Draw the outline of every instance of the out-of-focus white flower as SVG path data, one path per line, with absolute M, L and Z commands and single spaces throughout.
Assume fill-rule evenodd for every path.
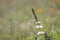
M 36 34 L 39 35 L 46 33 L 42 31 L 41 31 Z
M 39 23 L 41 23 L 41 21 L 36 22 Z
M 36 22 L 40 24 L 42 22 L 40 21 Z
M 37 25 L 36 28 L 43 28 L 43 26 L 41 25 Z

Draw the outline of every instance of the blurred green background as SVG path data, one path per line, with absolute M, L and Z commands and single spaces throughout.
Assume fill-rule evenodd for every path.
M 51 0 L 0 0 L 0 40 L 35 40 L 36 32 L 37 29 L 35 28 L 36 24 L 34 23 L 35 21 L 34 17 L 32 13 L 32 10 L 31 10 L 33 7 L 39 20 L 42 21 L 42 24 L 44 28 L 41 30 L 46 31 L 47 31 L 49 36 L 53 39 L 51 40 L 60 40 L 60 10 L 58 9 L 57 8 L 55 3 Z M 51 5 L 55 8 L 56 8 L 56 12 L 53 17 L 50 15 L 49 8 Z M 37 8 L 42 9 L 42 13 L 38 14 L 37 15 L 36 9 L 39 9 Z M 42 36 L 38 36 L 38 40 L 44 40 L 43 37 L 44 39 L 44 35 Z M 60 1 L 59 0 L 59 2 L 60 2 Z

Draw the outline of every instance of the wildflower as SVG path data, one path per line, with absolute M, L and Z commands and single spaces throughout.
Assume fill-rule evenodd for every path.
M 60 1 L 58 0 L 53 0 L 53 1 L 56 5 L 57 9 L 60 9 Z
M 60 2 L 57 0 L 53 0 L 54 3 L 57 4 Z
M 52 5 L 49 9 L 51 13 L 55 13 L 56 10 L 55 9 Z
M 42 9 L 39 9 L 39 8 L 35 11 L 39 14 L 42 13 Z
M 49 14 L 52 18 L 55 14 L 56 12 L 56 9 L 52 6 L 50 6 L 49 10 Z
M 36 22 L 39 23 L 41 23 L 41 21 Z
M 38 35 L 45 34 L 45 32 L 41 31 L 36 34 Z
M 43 28 L 43 26 L 41 25 L 37 25 L 36 28 Z
M 40 24 L 41 24 L 41 21 L 39 21 L 35 23 Z

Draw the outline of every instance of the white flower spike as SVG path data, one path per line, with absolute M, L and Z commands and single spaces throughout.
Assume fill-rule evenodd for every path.
M 41 31 L 36 34 L 39 35 L 46 33 L 42 31 Z
M 36 23 L 40 24 L 42 22 L 40 21 L 36 22 Z
M 39 23 L 41 23 L 41 21 L 36 22 Z
M 38 25 L 37 24 L 36 28 L 43 28 L 42 24 L 41 26 L 39 25 Z

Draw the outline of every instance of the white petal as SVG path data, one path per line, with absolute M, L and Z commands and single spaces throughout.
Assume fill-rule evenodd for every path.
M 43 26 L 41 26 L 37 25 L 36 28 L 43 28 Z
M 39 23 L 41 23 L 41 21 L 36 22 Z
M 41 31 L 36 34 L 39 35 L 46 33 L 42 31 Z

